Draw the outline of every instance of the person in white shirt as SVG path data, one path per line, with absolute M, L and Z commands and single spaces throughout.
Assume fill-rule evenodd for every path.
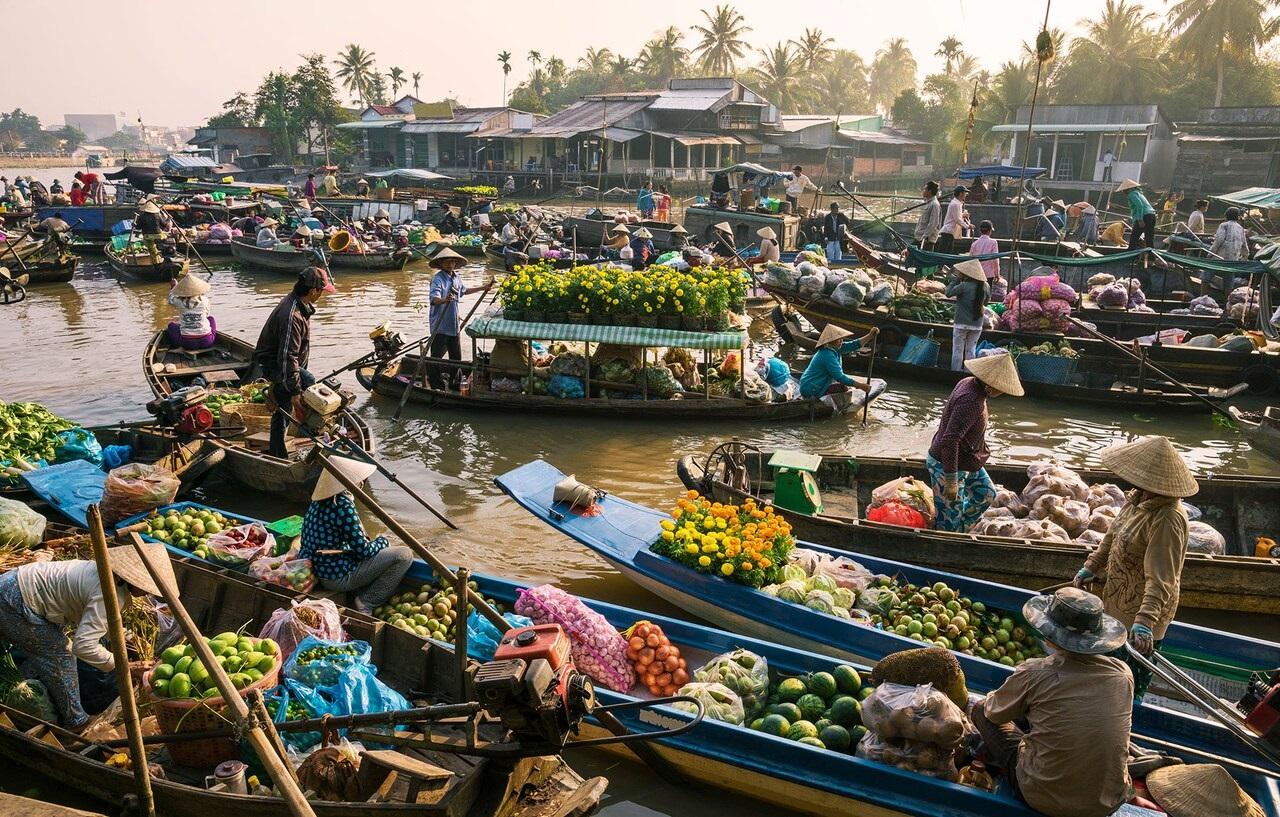
M 757 263 L 775 262 L 780 261 L 780 250 L 775 231 L 770 226 L 765 226 L 755 232 L 760 237 L 759 248 L 759 253 L 756 259 Z
M 948 204 L 936 245 L 936 251 L 943 253 L 954 253 L 954 244 L 956 239 L 963 237 L 965 231 L 971 227 L 968 214 L 964 207 L 968 192 L 966 186 L 960 185 L 955 188 L 953 197 Z
M 803 172 L 802 166 L 797 165 L 793 167 L 791 179 L 785 185 L 785 197 L 792 207 L 792 212 L 795 212 L 799 202 L 799 197 L 807 190 L 816 190 L 817 186 Z
M 923 211 L 918 219 L 914 233 L 914 238 L 921 249 L 932 250 L 938 239 L 941 226 L 940 204 L 938 200 L 939 186 L 936 181 L 928 181 L 923 189 L 922 196 L 924 200 Z
M 89 717 L 82 707 L 76 665 L 77 659 L 105 673 L 114 670 L 114 655 L 101 643 L 107 632 L 105 605 L 97 566 L 92 560 L 34 561 L 0 576 L 0 639 L 20 649 L 26 656 L 20 668 L 24 675 L 39 680 L 47 689 L 62 726 L 78 733 L 89 723 Z M 109 559 L 120 597 L 161 594 L 133 546 L 122 546 L 109 549 Z M 163 544 L 151 543 L 144 546 L 149 560 L 162 572 L 166 584 L 176 589 L 168 556 Z M 73 628 L 70 643 L 64 630 Z
M 179 309 L 179 319 L 169 323 L 166 332 L 171 348 L 202 349 L 212 347 L 216 340 L 216 323 L 210 312 L 209 283 L 189 272 L 173 286 L 168 297 L 169 303 Z
M 511 246 L 520 240 L 520 233 L 513 218 L 509 218 L 503 226 L 500 235 L 500 242 L 505 246 Z
M 1245 229 L 1239 222 L 1240 210 L 1235 207 L 1229 207 L 1225 214 L 1225 220 L 1219 225 L 1209 251 L 1211 256 L 1227 261 L 1238 261 L 1248 259 L 1248 238 Z M 1229 273 L 1224 273 L 1224 295 L 1229 296 L 1234 289 L 1235 277 Z M 1207 296 L 1212 275 L 1203 274 L 1201 284 L 1201 294 Z
M 1187 226 L 1189 230 L 1197 235 L 1201 235 L 1206 232 L 1205 219 L 1205 214 L 1209 206 L 1209 201 L 1206 199 L 1201 199 L 1196 202 L 1196 206 L 1191 212 L 1187 221 Z
M 1103 169 L 1102 182 L 1108 182 L 1113 181 L 1112 176 L 1115 158 L 1114 154 L 1109 147 L 1101 156 L 1101 162 Z
M 255 237 L 255 243 L 258 248 L 270 249 L 274 248 L 279 241 L 274 227 L 279 223 L 273 218 L 267 218 L 262 222 L 258 231 Z

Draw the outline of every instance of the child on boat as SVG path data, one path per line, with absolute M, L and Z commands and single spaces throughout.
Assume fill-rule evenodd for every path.
M 168 300 L 181 311 L 178 320 L 169 323 L 166 332 L 171 347 L 193 350 L 209 348 L 214 345 L 217 331 L 215 319 L 209 312 L 210 302 L 208 296 L 211 286 L 205 281 L 188 272 L 172 287 Z

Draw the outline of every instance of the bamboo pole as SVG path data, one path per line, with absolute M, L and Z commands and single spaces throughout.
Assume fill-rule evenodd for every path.
M 168 586 L 166 579 L 151 561 L 141 537 L 136 533 L 131 533 L 133 544 L 145 566 L 165 598 L 173 615 L 199 659 L 209 672 L 235 721 L 240 725 L 248 728 L 248 739 L 269 772 L 289 810 L 296 817 L 315 817 L 315 813 L 294 779 L 287 763 L 277 754 L 275 746 L 264 730 L 275 730 L 270 719 L 264 723 L 252 716 L 248 706 L 209 647 L 202 634 L 181 602 L 177 588 Z
M 106 539 L 99 507 L 95 504 L 88 507 L 88 518 L 92 548 L 97 569 L 107 618 L 109 641 L 114 660 L 114 667 L 131 756 L 133 774 L 139 800 L 140 813 L 146 817 L 155 817 L 155 807 L 142 731 L 131 678 L 120 606 L 112 573 Z

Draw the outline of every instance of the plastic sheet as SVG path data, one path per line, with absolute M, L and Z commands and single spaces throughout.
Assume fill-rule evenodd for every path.
M 60 442 L 55 451 L 55 461 L 60 463 L 75 460 L 84 460 L 96 465 L 101 465 L 103 461 L 103 454 L 102 447 L 92 433 L 83 428 L 71 428 L 58 433 Z
M 312 688 L 322 688 L 335 684 L 342 673 L 356 665 L 368 665 L 371 661 L 371 644 L 358 640 L 343 642 L 329 641 L 308 635 L 296 648 L 284 665 L 284 676 Z
M 501 638 L 501 634 L 496 627 L 484 616 L 477 611 L 472 610 L 467 619 L 468 641 L 468 649 L 472 656 L 485 661 L 491 660 Z M 531 619 L 517 614 L 508 612 L 502 616 L 513 628 L 527 627 L 534 623 Z

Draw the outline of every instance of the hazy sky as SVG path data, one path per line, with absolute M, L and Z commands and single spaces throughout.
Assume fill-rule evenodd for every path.
M 500 104 L 503 78 L 495 54 L 505 48 L 513 53 L 512 87 L 528 74 L 527 51 L 560 56 L 572 66 L 587 46 L 606 47 L 632 57 L 658 31 L 673 24 L 689 31 L 715 3 L 690 0 L 648 0 L 618 3 L 605 0 L 567 0 L 462 2 L 420 1 L 205 2 L 116 0 L 105 4 L 68 0 L 0 0 L 0 14 L 6 33 L 0 99 L 0 111 L 20 107 L 39 116 L 46 125 L 61 126 L 63 113 L 124 113 L 129 122 L 139 114 L 151 125 L 195 125 L 204 121 L 238 90 L 252 91 L 267 70 L 296 67 L 300 53 L 319 51 L 331 57 L 346 43 L 355 42 L 374 52 L 382 72 L 398 64 L 406 73 L 423 72 L 420 97 L 428 101 L 452 94 L 470 106 Z M 924 74 L 938 69 L 942 61 L 932 55 L 941 39 L 953 34 L 988 68 L 1016 56 L 1023 40 L 1033 39 L 1045 12 L 1042 0 L 733 0 L 753 30 L 746 37 L 757 48 L 800 36 L 806 27 L 818 26 L 842 47 L 855 49 L 867 60 L 888 37 L 905 36 Z M 1105 0 L 1055 2 L 1049 23 L 1072 31 L 1082 17 L 1097 15 Z M 1148 0 L 1148 7 L 1161 12 L 1167 4 Z M 697 41 L 690 30 L 685 45 Z

